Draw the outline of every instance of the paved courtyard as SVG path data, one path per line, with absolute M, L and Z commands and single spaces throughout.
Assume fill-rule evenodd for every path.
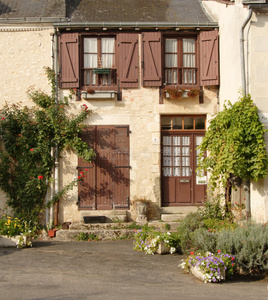
M 114 299 L 118 300 L 133 299 L 163 299 L 167 300 L 178 299 L 263 299 L 268 300 L 268 279 L 249 280 L 245 278 L 240 278 L 230 282 L 215 284 L 205 284 L 189 274 L 185 274 L 177 267 L 183 257 L 177 254 L 171 255 L 155 255 L 151 256 L 132 250 L 132 240 L 127 240 L 92 242 L 57 242 L 53 241 L 42 241 L 33 243 L 33 248 L 22 249 L 0 248 L 0 299 L 6 300 L 19 299 L 61 299 L 65 300 L 74 299 Z

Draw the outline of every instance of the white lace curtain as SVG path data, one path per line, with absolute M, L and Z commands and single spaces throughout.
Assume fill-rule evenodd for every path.
M 102 38 L 101 41 L 101 55 L 102 56 L 98 57 L 98 42 L 97 38 L 85 38 L 84 41 L 84 68 L 95 68 L 99 67 L 108 68 L 112 68 L 114 65 L 114 55 L 115 39 L 113 38 Z
M 178 71 L 176 68 L 178 68 L 178 39 L 165 39 L 165 68 L 174 68 L 176 69 L 166 69 L 166 82 L 176 84 L 178 83 Z M 190 39 L 186 38 L 182 40 L 183 54 L 182 52 L 183 66 L 185 68 L 195 68 L 195 39 Z M 183 83 L 191 83 L 189 84 L 195 83 L 195 72 L 191 70 L 183 70 Z

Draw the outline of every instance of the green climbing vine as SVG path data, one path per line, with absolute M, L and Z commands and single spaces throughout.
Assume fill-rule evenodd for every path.
M 38 90 L 30 90 L 28 93 L 29 98 L 37 105 L 33 108 L 23 107 L 18 104 L 5 105 L 1 111 L 0 128 L 0 188 L 6 193 L 7 199 L 7 204 L 13 211 L 15 216 L 27 220 L 32 220 L 37 218 L 43 206 L 44 199 L 48 186 L 52 179 L 52 173 L 55 163 L 55 151 L 50 151 L 57 146 L 60 155 L 63 149 L 69 148 L 72 149 L 81 157 L 90 162 L 94 154 L 93 149 L 88 149 L 88 145 L 80 139 L 79 134 L 81 131 L 83 121 L 88 117 L 89 112 L 86 108 L 76 116 L 72 118 L 67 114 L 68 106 L 68 97 L 55 103 L 55 74 L 50 68 L 46 68 L 48 79 L 52 87 L 52 90 L 50 95 Z M 55 196 L 53 202 L 58 201 L 65 191 L 75 183 L 71 183 Z
M 239 178 L 245 180 L 252 180 L 256 181 L 267 176 L 267 169 L 268 161 L 264 137 L 265 131 L 263 124 L 259 121 L 258 108 L 254 105 L 250 95 L 246 95 L 233 104 L 229 102 L 224 105 L 224 109 L 215 116 L 211 121 L 205 136 L 199 148 L 200 152 L 199 159 L 199 171 L 210 171 L 210 177 L 209 182 L 213 190 L 220 182 L 223 187 L 227 187 L 231 178 Z

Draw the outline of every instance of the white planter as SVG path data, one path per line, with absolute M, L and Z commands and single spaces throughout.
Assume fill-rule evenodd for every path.
M 0 235 L 0 247 L 17 247 L 19 244 L 20 242 L 21 247 L 27 247 L 30 243 L 31 245 L 31 238 L 30 236 L 22 235 L 18 235 L 13 237 L 9 237 Z
M 158 254 L 165 254 L 170 253 L 170 247 L 167 247 L 163 241 L 161 241 L 156 252 Z
M 190 268 L 190 272 L 196 277 L 202 281 L 205 281 L 205 274 L 200 270 L 198 266 L 195 266 Z M 223 279 L 220 280 L 223 281 L 226 279 L 226 273 L 224 269 L 221 269 L 221 277 L 222 275 Z

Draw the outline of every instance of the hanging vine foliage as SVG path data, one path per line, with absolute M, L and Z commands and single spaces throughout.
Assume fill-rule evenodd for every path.
M 246 95 L 233 104 L 229 102 L 224 105 L 224 109 L 215 116 L 211 121 L 205 136 L 199 148 L 200 152 L 199 159 L 199 172 L 210 171 L 210 178 L 209 182 L 213 190 L 220 182 L 223 187 L 227 187 L 229 178 L 237 177 L 246 180 L 252 180 L 256 181 L 267 176 L 267 170 L 268 160 L 264 138 L 265 130 L 263 125 L 259 119 L 257 107 L 254 105 L 250 95 Z M 208 155 L 205 157 L 205 152 Z
M 85 110 L 73 118 L 70 118 L 67 113 L 68 105 L 68 100 L 65 96 L 64 100 L 55 103 L 55 75 L 52 69 L 46 68 L 47 74 L 52 87 L 51 96 L 41 91 L 32 90 L 28 92 L 29 97 L 37 106 L 33 108 L 23 107 L 17 104 L 7 105 L 1 110 L 0 133 L 1 142 L 0 155 L 0 188 L 6 193 L 8 206 L 13 209 L 15 216 L 28 220 L 32 220 L 37 218 L 42 208 L 44 199 L 48 185 L 51 181 L 51 176 L 55 163 L 55 152 L 51 153 L 51 149 L 55 149 L 57 144 L 60 154 L 63 149 L 70 148 L 74 150 L 78 155 L 90 162 L 94 154 L 93 150 L 88 148 L 87 144 L 78 137 L 82 127 L 82 122 L 88 117 L 89 111 Z

